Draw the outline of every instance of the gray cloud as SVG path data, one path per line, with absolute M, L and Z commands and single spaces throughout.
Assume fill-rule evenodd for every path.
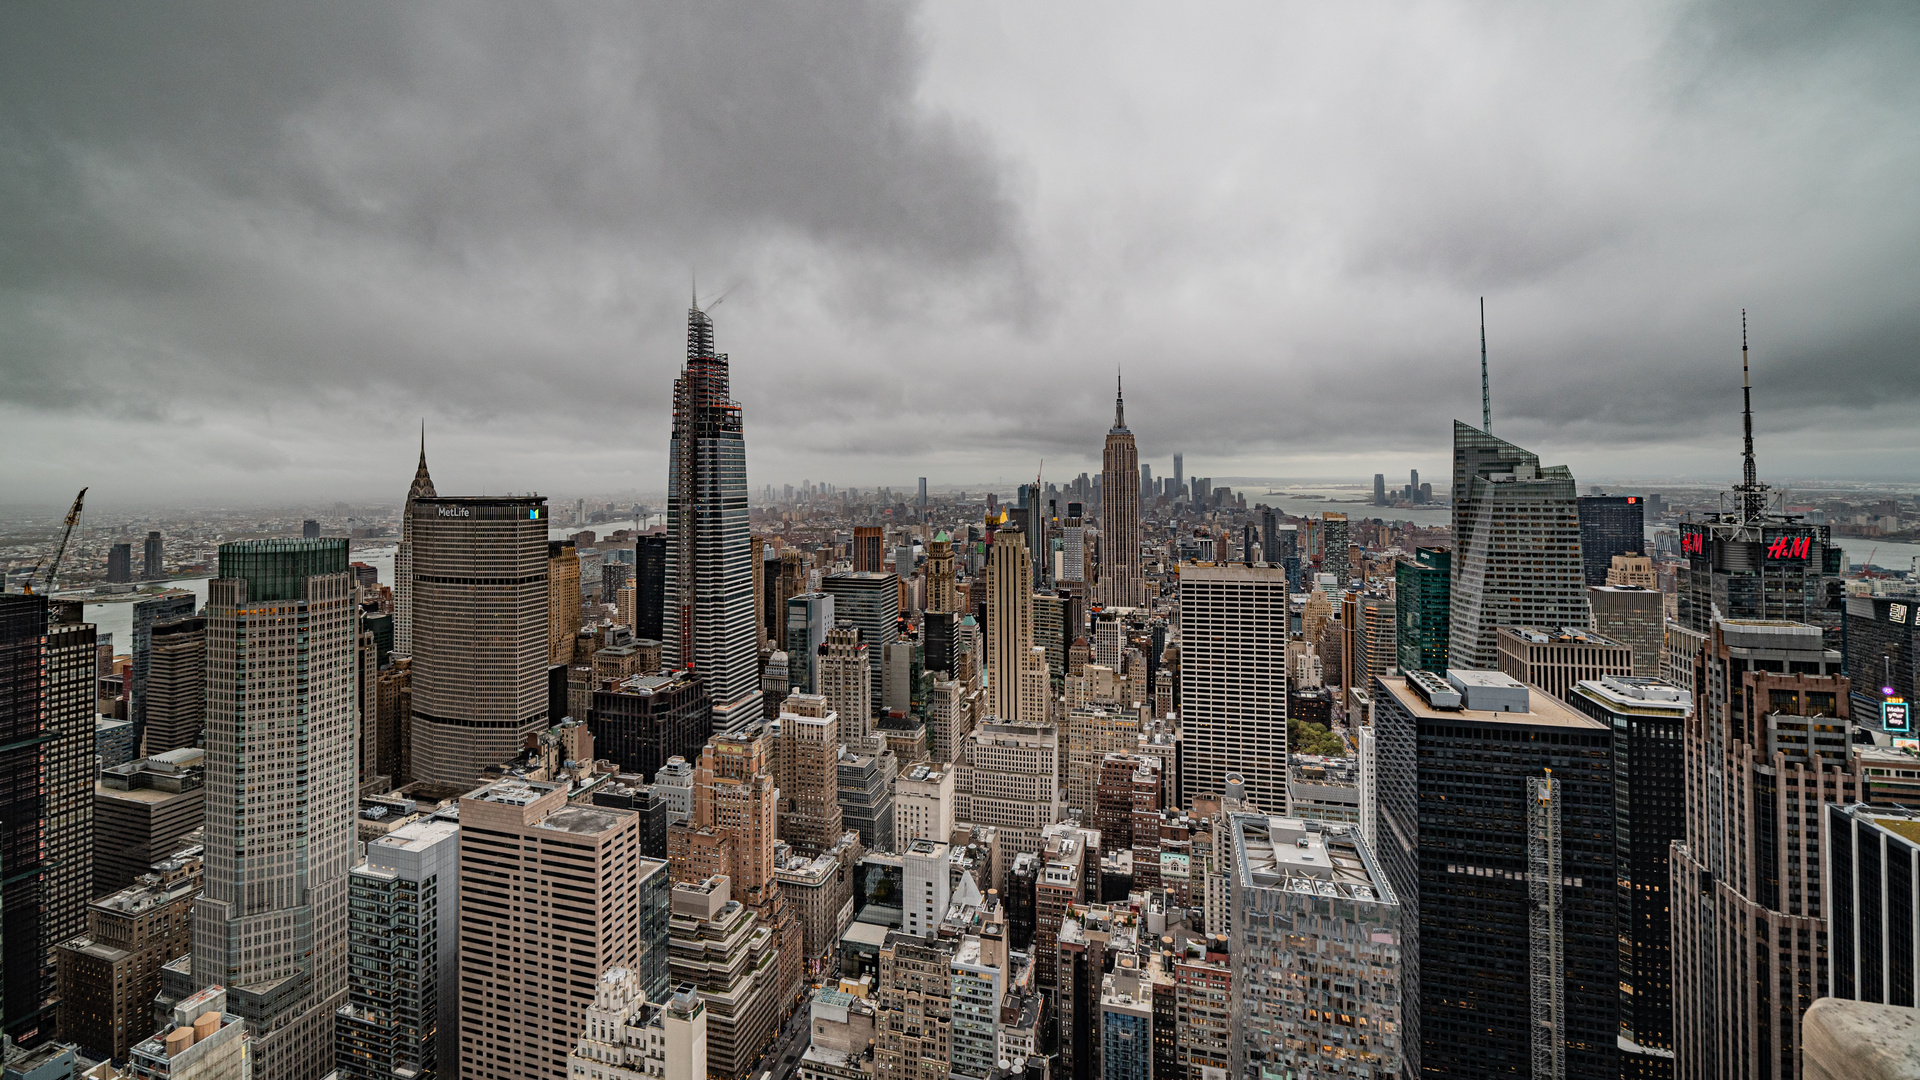
M 1913 446 L 1920 237 L 1920 21 L 1904 3 L 1800 7 L 1727 3 L 1558 10 L 1443 2 L 1407 8 L 1245 4 L 1179 20 L 1151 6 L 815 4 L 259 5 L 9 5 L 0 24 L 0 449 L 38 467 L 8 485 L 47 498 L 108 472 L 130 491 L 176 495 L 375 494 L 405 482 L 411 417 L 427 413 L 464 485 L 593 490 L 658 487 L 689 271 L 710 291 L 740 283 L 717 315 L 747 413 L 755 482 L 825 477 L 855 483 L 1025 475 L 1043 455 L 1070 473 L 1096 463 L 1116 364 L 1127 369 L 1132 424 L 1150 461 L 1185 449 L 1191 472 L 1320 475 L 1438 467 L 1449 417 L 1477 414 L 1477 296 L 1487 295 L 1499 428 L 1591 473 L 1637 469 L 1635 453 L 1712 476 L 1735 423 L 1738 310 L 1754 310 L 1756 395 L 1769 434 L 1821 431 L 1822 464 L 1884 473 L 1888 445 Z M 84 451 L 42 458 L 32 443 L 65 433 Z

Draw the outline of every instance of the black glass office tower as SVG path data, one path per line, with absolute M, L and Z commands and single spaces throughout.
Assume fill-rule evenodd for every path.
M 1644 501 L 1637 496 L 1600 495 L 1578 497 L 1578 511 L 1583 571 L 1587 585 L 1605 584 L 1612 556 L 1644 553 L 1646 547 L 1644 533 Z
M 1376 853 L 1403 908 L 1402 989 L 1406 1075 L 1463 1077 L 1534 1076 L 1542 1050 L 1560 1055 L 1558 1076 L 1585 1078 L 1617 1076 L 1618 1007 L 1612 734 L 1604 725 L 1492 672 L 1455 670 L 1454 679 L 1482 680 L 1498 700 L 1484 701 L 1477 685 L 1460 694 L 1450 681 L 1428 673 L 1372 679 L 1377 763 Z M 1540 782 L 1552 780 L 1551 801 L 1542 805 Z M 1555 993 L 1534 993 L 1536 979 Z M 1535 1011 L 1550 1004 L 1557 1015 Z
M 683 671 L 665 675 L 653 674 L 635 676 L 594 691 L 588 722 L 596 754 L 614 762 L 622 771 L 650 778 L 674 755 L 696 761 L 712 730 L 712 707 L 701 681 Z
M 1830 903 L 1829 937 L 1832 997 L 1912 1008 L 1916 1003 L 1916 990 L 1920 988 L 1920 956 L 1916 952 L 1916 896 L 1920 896 L 1920 842 L 1920 814 L 1903 808 L 1831 803 L 1822 806 L 1829 843 L 1823 870 Z
M 1621 1077 L 1661 1080 L 1675 1076 L 1672 1018 L 1673 983 L 1671 929 L 1670 842 L 1684 837 L 1684 727 L 1692 707 L 1691 694 L 1660 679 L 1610 676 L 1599 680 L 1578 682 L 1564 698 L 1571 707 L 1612 728 L 1615 860 L 1618 880 L 1616 915 L 1619 951 Z
M 6 1034 L 18 1040 L 32 1041 L 31 1033 L 45 1033 L 52 1018 L 42 1012 L 53 985 L 33 958 L 42 936 L 42 873 L 45 865 L 40 833 L 45 811 L 41 756 L 48 739 L 44 725 L 48 601 L 42 596 L 0 595 L 0 941 L 4 942 L 7 963 L 0 977 L 0 1007 L 3 1011 Z
M 663 640 L 663 607 L 666 588 L 666 569 L 667 537 L 662 534 L 650 534 L 638 537 L 636 553 L 635 584 L 635 636 L 642 639 Z

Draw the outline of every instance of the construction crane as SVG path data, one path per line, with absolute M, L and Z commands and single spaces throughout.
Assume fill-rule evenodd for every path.
M 63 536 L 47 570 L 45 590 L 49 595 L 55 590 L 58 573 L 73 532 L 83 508 L 84 497 L 88 489 L 83 487 L 76 497 L 65 519 Z M 33 576 L 39 572 L 37 565 L 34 574 L 29 575 L 24 586 L 25 593 L 31 595 L 33 591 Z

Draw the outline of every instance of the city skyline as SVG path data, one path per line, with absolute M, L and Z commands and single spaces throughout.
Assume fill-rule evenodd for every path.
M 886 3 L 511 5 L 88 7 L 0 10 L 0 263 L 0 846 L 5 1075 L 59 1080 L 1410 1080 L 1425 1075 L 1643 1080 L 1868 1079 L 1920 1058 L 1920 447 L 1920 200 L 1920 10 L 1675 3 L 1534 8 L 1449 0 L 1406 6 Z
M 546 490 L 563 471 L 595 491 L 662 474 L 681 297 L 695 272 L 723 316 L 763 458 L 854 482 L 1025 474 L 1031 460 L 1094 463 L 1084 432 L 1104 430 L 1104 376 L 1118 362 L 1130 373 L 1143 461 L 1181 449 L 1226 475 L 1370 475 L 1384 464 L 1270 418 L 1307 401 L 1334 428 L 1373 419 L 1376 394 L 1408 386 L 1375 445 L 1438 475 L 1449 419 L 1477 415 L 1478 297 L 1486 296 L 1495 431 L 1588 475 L 1727 475 L 1723 448 L 1738 438 L 1735 323 L 1750 308 L 1763 461 L 1794 461 L 1801 475 L 1913 479 L 1910 368 L 1920 211 L 1904 196 L 1919 47 L 1910 21 L 1860 12 L 1806 34 L 1794 20 L 1706 6 L 1507 15 L 1444 3 L 1420 16 L 1235 8 L 1162 34 L 1144 9 L 978 19 L 938 8 L 841 8 L 771 20 L 676 6 L 523 23 L 486 11 L 256 13 L 107 24 L 65 7 L 10 11 L 2 64 L 16 82 L 61 92 L 7 95 L 9 242 L 0 452 L 21 465 L 8 493 L 46 501 L 103 479 L 160 497 L 366 496 L 400 438 L 424 414 L 443 454 L 471 464 L 462 490 Z M 129 58 L 107 33 L 140 34 L 150 45 Z M 965 372 L 968 395 L 921 392 Z M 716 91 L 714 69 L 756 73 Z

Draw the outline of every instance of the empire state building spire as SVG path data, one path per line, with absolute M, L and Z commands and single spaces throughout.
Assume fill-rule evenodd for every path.
M 1140 470 L 1134 437 L 1125 424 L 1122 387 L 1116 372 L 1116 419 L 1105 440 L 1101 485 L 1100 596 L 1109 606 L 1141 606 L 1145 593 L 1140 561 Z

